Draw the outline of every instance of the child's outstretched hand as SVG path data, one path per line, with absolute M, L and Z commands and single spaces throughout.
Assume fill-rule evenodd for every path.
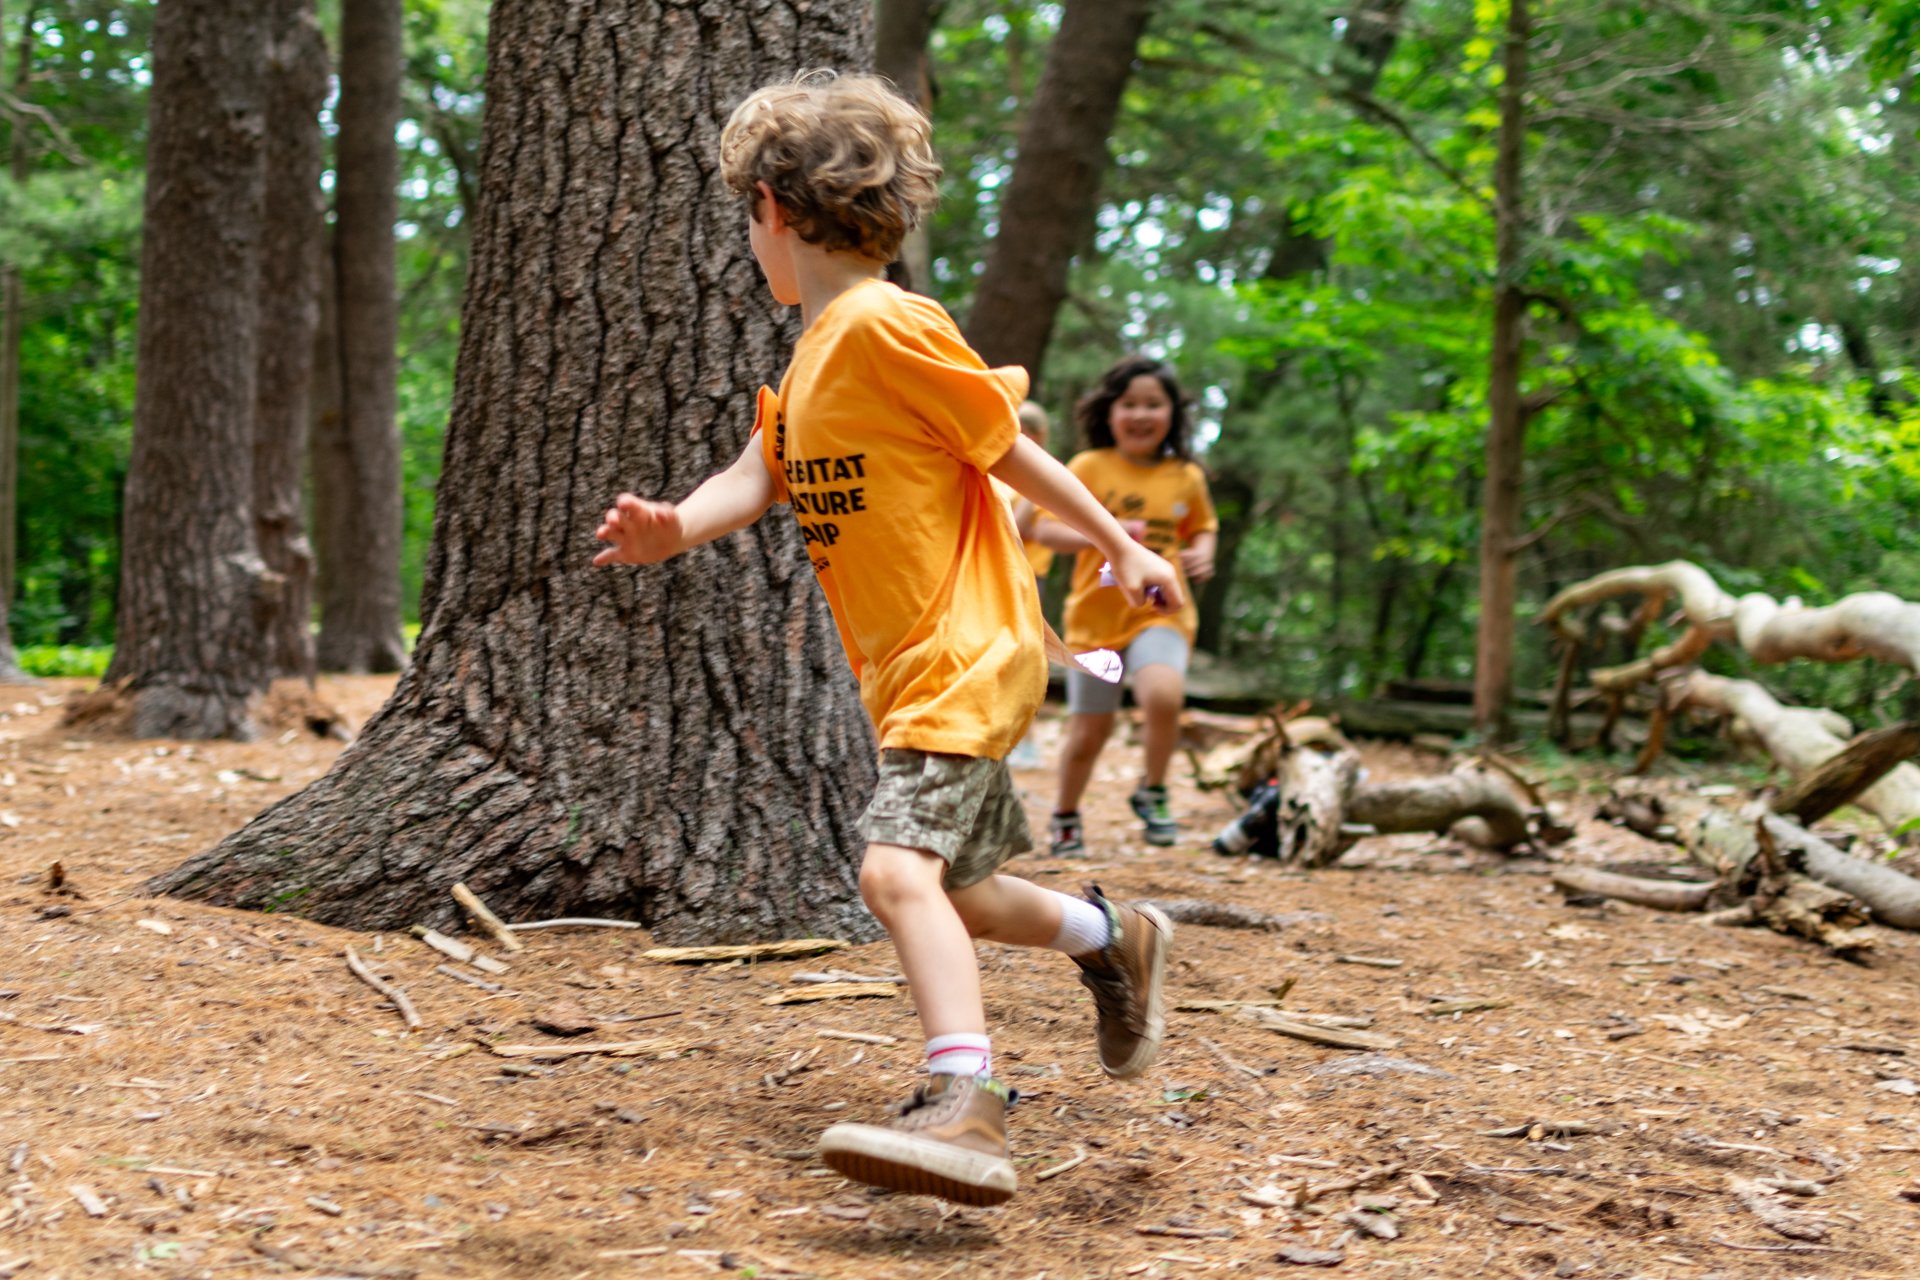
M 1143 545 L 1136 543 L 1129 545 L 1121 558 L 1112 564 L 1111 569 L 1114 578 L 1130 604 L 1136 606 L 1150 599 L 1161 613 L 1176 613 L 1185 605 L 1178 574 L 1172 564 Z
M 596 554 L 595 565 L 655 563 L 671 557 L 682 549 L 683 533 L 679 512 L 674 504 L 644 500 L 630 493 L 622 493 L 605 513 L 601 524 L 595 531 L 596 538 L 612 545 Z

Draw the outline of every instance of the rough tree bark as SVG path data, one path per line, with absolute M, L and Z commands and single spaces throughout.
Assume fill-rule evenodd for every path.
M 303 472 L 311 401 L 315 340 L 319 322 L 320 257 L 326 243 L 320 184 L 325 152 L 317 115 L 328 91 L 330 64 L 311 0 L 275 0 L 269 8 L 271 28 L 266 117 L 266 172 L 263 216 L 254 475 L 254 529 L 263 561 L 283 579 L 280 600 L 268 625 L 267 654 L 270 675 L 311 678 L 315 667 L 311 623 L 312 551 L 304 530 Z
M 17 682 L 29 679 L 18 665 L 10 628 L 10 611 L 15 589 L 17 560 L 16 533 L 17 518 L 20 364 L 25 294 L 20 273 L 12 262 L 0 262 L 0 682 Z M 29 74 L 33 47 L 33 12 L 30 5 L 22 15 L 22 27 L 13 79 L 15 98 L 25 101 L 30 84 Z M 23 124 L 17 118 L 9 131 L 9 174 L 17 184 L 27 177 L 28 151 Z M 0 64 L 4 63 L 5 48 L 0 47 Z M 4 2 L 0 0 L 0 14 L 4 14 Z
M 339 133 L 336 141 L 335 272 L 342 406 L 339 433 L 315 441 L 313 482 L 321 628 L 315 657 L 321 670 L 377 673 L 398 670 L 407 661 L 401 627 L 400 561 L 403 514 L 399 441 L 396 422 L 397 328 L 394 225 L 397 215 L 398 152 L 394 134 L 400 116 L 403 61 L 401 0 L 344 0 L 341 11 Z
M 1480 559 L 1480 606 L 1475 674 L 1474 725 L 1480 732 L 1497 736 L 1504 732 L 1512 678 L 1518 535 L 1523 503 L 1525 411 L 1520 396 L 1526 304 L 1521 279 L 1523 216 L 1522 193 L 1527 57 L 1531 30 L 1526 0 L 1509 0 L 1495 176 L 1496 270 Z
M 1089 237 L 1109 156 L 1108 139 L 1154 0 L 1066 0 L 1060 25 L 1026 115 L 1014 170 L 999 210 L 999 228 L 975 292 L 966 327 L 967 338 L 990 364 L 1026 367 L 1037 387 L 1053 325 L 1066 293 L 1071 259 Z
M 930 117 L 934 98 L 927 46 L 945 0 L 877 0 L 874 7 L 874 72 L 885 77 Z M 930 237 L 924 222 L 908 232 L 898 254 L 896 282 L 921 294 L 930 294 L 932 281 Z
M 104 683 L 124 689 L 132 702 L 131 730 L 136 737 L 244 737 L 251 732 L 247 703 L 267 682 L 261 621 L 277 595 L 277 579 L 260 560 L 252 520 L 259 233 L 265 171 L 262 147 L 267 24 L 259 7 L 236 0 L 171 0 L 156 13 L 143 238 L 134 433 L 124 505 L 124 546 L 116 649 Z
M 863 0 L 790 5 L 612 0 L 589 8 L 548 0 L 504 0 L 494 7 L 489 42 L 481 194 L 419 644 L 394 696 L 323 779 L 151 886 L 165 892 L 369 928 L 455 924 L 451 885 L 463 880 L 507 920 L 582 914 L 641 920 L 664 942 L 741 941 L 810 933 L 869 938 L 877 931 L 858 900 L 856 819 L 872 785 L 872 736 L 792 519 L 780 516 L 663 565 L 632 571 L 591 568 L 593 526 L 618 490 L 679 496 L 739 454 L 754 414 L 754 384 L 780 371 L 796 327 L 769 299 L 748 250 L 741 205 L 719 180 L 718 132 L 730 107 L 753 88 L 806 68 L 865 63 Z

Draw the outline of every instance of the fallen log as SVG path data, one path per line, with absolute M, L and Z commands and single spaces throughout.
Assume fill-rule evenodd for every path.
M 1355 842 L 1356 834 L 1349 826 L 1348 809 L 1360 768 L 1359 753 L 1348 745 L 1326 752 L 1310 745 L 1287 748 L 1279 761 L 1280 799 L 1276 812 L 1279 860 L 1308 867 L 1320 867 L 1332 864 Z
M 1769 806 L 1777 813 L 1789 815 L 1805 827 L 1852 801 L 1901 764 L 1920 753 L 1920 722 L 1909 721 L 1860 734 L 1836 754 L 1807 771 L 1776 795 Z
M 1575 895 L 1588 895 L 1604 897 L 1661 910 L 1691 912 L 1705 909 L 1721 882 L 1686 882 L 1660 881 L 1623 875 L 1585 866 L 1567 865 L 1554 868 L 1552 879 L 1556 886 Z
M 1852 857 L 1786 818 L 1756 805 L 1737 812 L 1709 806 L 1701 813 L 1687 844 L 1694 859 L 1724 879 L 1740 879 L 1763 849 L 1761 831 L 1772 846 L 1796 862 L 1807 877 L 1855 897 L 1870 910 L 1875 921 L 1908 930 L 1920 929 L 1920 881 L 1885 864 Z
M 1372 827 L 1379 834 L 1418 832 L 1448 833 L 1485 848 L 1507 850 L 1529 841 L 1528 807 L 1514 780 L 1503 772 L 1474 761 L 1440 777 L 1364 784 L 1355 788 L 1346 810 L 1346 822 Z
M 1823 709 L 1782 706 L 1766 689 L 1752 681 L 1725 678 L 1694 670 L 1674 684 L 1675 705 L 1731 715 L 1757 739 L 1770 757 L 1796 779 L 1805 777 L 1844 752 L 1852 727 L 1841 717 Z M 1879 780 L 1861 788 L 1852 800 L 1897 832 L 1920 815 L 1920 769 L 1909 763 L 1893 763 Z

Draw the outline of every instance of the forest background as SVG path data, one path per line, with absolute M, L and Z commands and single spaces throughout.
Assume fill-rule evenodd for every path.
M 1037 372 L 1067 454 L 1071 405 L 1101 367 L 1131 348 L 1167 355 L 1187 379 L 1223 519 L 1220 572 L 1205 601 L 1201 646 L 1273 688 L 1308 697 L 1369 692 L 1390 678 L 1472 676 L 1496 295 L 1511 288 L 1526 327 L 1517 412 L 1525 430 L 1523 504 L 1514 539 L 1521 621 L 1559 588 L 1613 566 L 1689 557 L 1727 586 L 1826 600 L 1866 587 L 1920 597 L 1920 105 L 1913 102 L 1915 5 L 1547 3 L 1531 14 L 1518 132 L 1501 127 L 1512 6 L 1492 0 L 1381 0 L 1344 11 L 1287 2 L 1164 0 L 1151 6 L 1127 65 L 1095 204 Z M 18 402 L 18 490 L 9 634 L 25 668 L 44 674 L 99 674 L 115 638 L 122 509 L 132 437 L 152 3 L 10 0 L 0 15 L 7 167 L 0 179 L 0 257 L 18 273 L 18 362 L 0 362 Z M 487 10 L 482 0 L 410 0 L 405 9 L 395 288 L 404 532 L 398 558 L 405 621 L 415 619 L 453 381 L 479 153 Z M 1035 86 L 1076 6 L 953 1 L 924 7 L 932 112 L 947 177 L 921 284 L 965 322 L 992 254 Z M 1895 670 L 1864 663 L 1772 670 L 1778 693 L 1870 721 Z M 1501 263 L 1502 139 L 1517 140 L 1512 255 Z M 1553 655 L 1523 631 L 1514 649 L 1522 688 L 1549 683 Z M 338 4 L 320 4 L 329 49 L 340 50 Z M 329 154 L 321 190 L 336 192 L 339 158 Z M 336 77 L 321 122 L 336 137 Z

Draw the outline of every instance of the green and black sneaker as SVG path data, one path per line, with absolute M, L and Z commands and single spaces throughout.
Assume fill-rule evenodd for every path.
M 1177 842 L 1180 830 L 1170 811 L 1166 786 L 1140 786 L 1130 795 L 1130 804 L 1135 814 L 1142 820 L 1145 842 L 1155 846 L 1171 846 Z

